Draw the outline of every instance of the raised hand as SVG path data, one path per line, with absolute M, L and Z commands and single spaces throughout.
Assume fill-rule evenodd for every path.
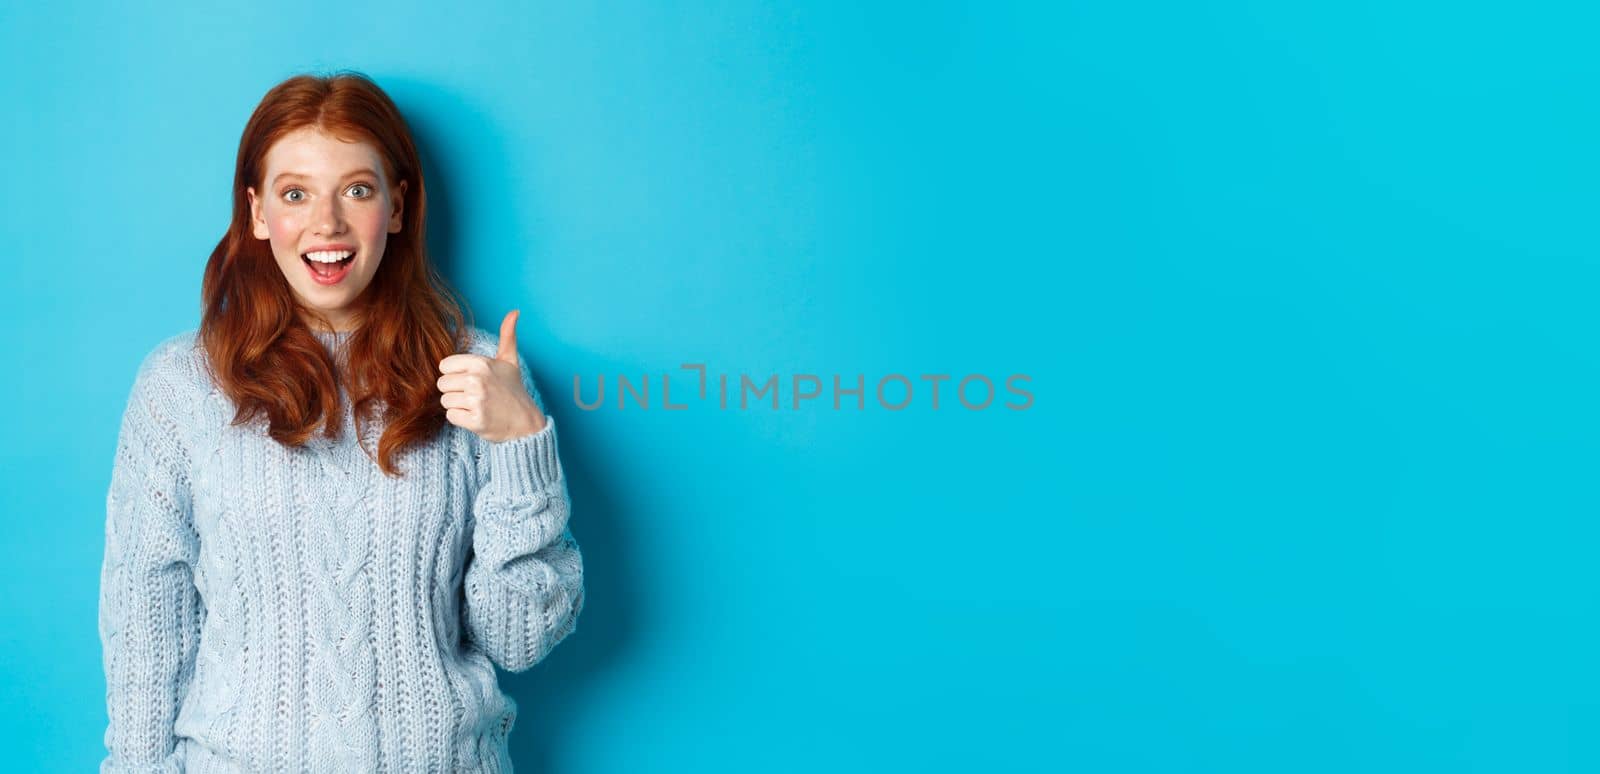
M 547 419 L 529 393 L 522 379 L 516 345 L 515 328 L 520 310 L 511 310 L 502 321 L 497 354 L 492 358 L 470 353 L 453 354 L 438 363 L 442 374 L 437 383 L 448 422 L 466 429 L 491 442 L 507 441 L 537 432 L 544 428 Z

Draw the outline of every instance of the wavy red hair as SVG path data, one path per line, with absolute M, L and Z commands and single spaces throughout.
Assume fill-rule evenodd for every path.
M 382 422 L 376 461 L 386 475 L 399 476 L 395 458 L 402 450 L 433 438 L 447 422 L 437 386 L 437 363 L 451 354 L 466 350 L 472 324 L 470 312 L 430 262 L 425 243 L 426 187 L 412 135 L 398 108 L 382 89 L 362 73 L 343 71 L 328 75 L 297 75 L 269 89 L 244 127 L 236 161 L 231 224 L 208 260 L 203 278 L 201 335 L 214 379 L 236 406 L 235 426 L 266 416 L 269 436 L 283 445 L 299 447 L 313 436 L 320 423 L 329 439 L 342 435 L 343 411 L 338 390 L 342 379 L 351 399 L 359 438 L 366 420 Z M 407 181 L 400 233 L 390 234 L 379 268 L 357 302 L 356 327 L 348 344 L 349 368 L 342 374 L 305 319 L 324 317 L 298 302 L 273 256 L 269 242 L 252 236 L 246 187 L 263 188 L 267 152 L 282 136 L 309 126 L 347 141 L 366 141 L 380 154 L 388 181 Z

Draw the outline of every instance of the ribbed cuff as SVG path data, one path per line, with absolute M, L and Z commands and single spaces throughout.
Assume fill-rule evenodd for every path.
M 111 757 L 107 757 L 102 760 L 99 769 L 100 774 L 181 774 L 184 770 L 180 750 L 176 749 L 155 763 L 131 764 L 115 760 Z
M 554 417 L 546 416 L 545 426 L 536 433 L 500 442 L 488 442 L 490 484 L 502 496 L 512 497 L 528 495 L 560 481 L 562 473 L 559 460 Z

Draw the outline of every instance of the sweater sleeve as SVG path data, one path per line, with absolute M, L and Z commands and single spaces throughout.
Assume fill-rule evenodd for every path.
M 191 574 L 198 557 L 198 539 L 192 526 L 187 456 L 181 436 L 181 396 L 166 359 L 172 353 L 156 350 L 142 362 L 121 421 L 106 504 L 105 544 L 100 582 L 98 626 L 101 640 L 109 722 L 103 738 L 109 754 L 100 765 L 101 774 L 154 774 L 180 771 L 174 728 L 178 708 L 193 673 L 195 650 L 205 613 Z
M 464 578 L 465 626 L 472 643 L 502 668 L 516 673 L 537 664 L 574 629 L 584 603 L 583 564 L 579 548 L 568 526 L 570 500 L 558 454 L 556 419 L 546 414 L 546 425 L 537 433 L 496 443 L 479 439 L 483 478 L 472 505 L 472 552 Z M 545 408 L 525 361 L 519 357 L 524 384 L 542 412 Z

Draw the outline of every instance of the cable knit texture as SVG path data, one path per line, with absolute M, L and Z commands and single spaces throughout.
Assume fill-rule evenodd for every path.
M 348 394 L 342 394 L 346 426 L 336 442 L 317 436 L 302 449 L 285 448 L 266 435 L 266 419 L 233 427 L 233 406 L 208 377 L 196 330 L 164 340 L 141 363 L 122 418 L 108 495 L 99 612 L 109 718 L 101 774 L 300 772 L 512 772 L 507 743 L 518 705 L 498 687 L 494 666 L 517 672 L 537 664 L 576 627 L 584 598 L 582 557 L 568 524 L 570 501 L 558 454 L 555 417 L 535 434 L 493 443 L 455 425 L 396 458 L 404 478 L 388 478 L 375 464 L 377 431 L 358 443 Z M 499 337 L 473 326 L 469 352 L 494 357 Z M 347 333 L 318 332 L 317 336 L 342 365 Z M 524 360 L 521 377 L 540 408 L 546 408 Z

